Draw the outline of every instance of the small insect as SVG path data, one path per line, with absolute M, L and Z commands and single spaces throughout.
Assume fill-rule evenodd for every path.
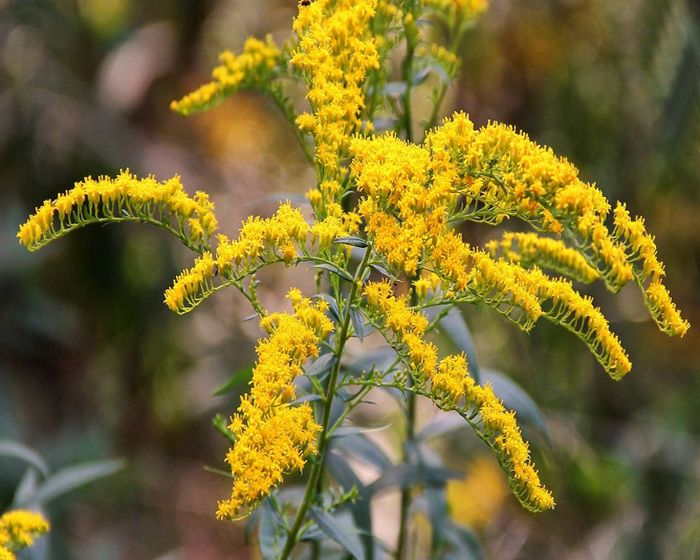
M 308 6 L 314 1 L 312 0 L 301 0 L 300 2 L 300 6 Z

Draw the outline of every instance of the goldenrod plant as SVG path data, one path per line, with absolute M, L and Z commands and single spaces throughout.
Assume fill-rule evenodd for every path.
M 39 208 L 18 231 L 19 241 L 32 251 L 85 224 L 131 221 L 148 223 L 171 231 L 196 257 L 165 292 L 165 303 L 174 313 L 185 314 L 218 291 L 231 286 L 240 291 L 258 315 L 263 336 L 258 342 L 250 389 L 228 422 L 215 422 L 232 446 L 226 457 L 232 480 L 231 494 L 220 501 L 215 514 L 221 520 L 256 519 L 263 557 L 285 559 L 301 553 L 318 559 L 338 547 L 356 558 L 408 557 L 418 494 L 436 488 L 440 504 L 450 472 L 425 460 L 419 450 L 415 413 L 417 398 L 429 400 L 439 409 L 459 416 L 492 451 L 507 476 L 515 499 L 532 513 L 553 509 L 556 501 L 541 479 L 515 415 L 491 385 L 482 381 L 469 344 L 462 354 L 442 355 L 431 337 L 448 318 L 461 317 L 461 304 L 486 305 L 526 332 L 543 318 L 580 337 L 612 380 L 619 380 L 631 370 L 631 361 L 602 311 L 576 286 L 599 281 L 614 293 L 630 282 L 636 283 L 654 321 L 667 335 L 683 336 L 688 328 L 663 283 L 665 272 L 643 218 L 633 217 L 619 201 L 613 209 L 601 190 L 580 178 L 576 166 L 506 124 L 492 122 L 478 129 L 463 111 L 441 120 L 442 103 L 460 68 L 457 53 L 467 32 L 487 8 L 487 0 L 301 0 L 288 42 L 279 46 L 271 37 L 247 39 L 241 54 L 223 52 L 209 82 L 170 106 L 184 116 L 204 111 L 247 89 L 267 93 L 286 118 L 317 179 L 306 194 L 309 210 L 284 201 L 271 217 L 248 217 L 234 240 L 219 232 L 214 206 L 204 191 L 189 195 L 177 177 L 163 181 L 122 171 L 117 177 L 87 178 Z M 394 464 L 366 437 L 361 449 L 370 448 L 385 482 L 401 488 L 397 543 L 382 543 L 373 536 L 369 503 L 373 494 L 338 451 L 349 414 L 377 388 L 401 395 L 406 421 L 403 456 Z M 257 297 L 255 272 L 274 264 L 306 267 L 316 278 L 317 293 L 288 290 L 291 312 L 266 309 Z M 430 516 L 433 535 L 430 552 L 413 552 L 411 557 L 464 558 L 462 534 L 445 513 Z M 352 368 L 346 357 L 350 338 L 365 339 L 373 330 L 383 337 L 391 359 Z M 508 232 L 479 247 L 462 238 L 459 225 L 468 221 L 497 226 L 508 220 L 532 231 Z M 302 472 L 303 492 L 282 492 L 284 480 Z M 306 89 L 304 103 L 291 95 L 298 83 Z M 418 115 L 417 95 L 431 99 Z

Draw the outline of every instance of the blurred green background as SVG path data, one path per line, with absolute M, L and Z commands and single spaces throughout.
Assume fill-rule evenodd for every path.
M 314 180 L 282 118 L 263 96 L 243 94 L 207 114 L 184 119 L 167 110 L 170 102 L 205 81 L 220 49 L 239 49 L 248 34 L 286 39 L 297 5 L 291 0 L 0 0 L 0 437 L 20 441 L 42 453 L 54 467 L 118 456 L 128 461 L 126 470 L 53 502 L 47 510 L 53 523 L 48 559 L 255 558 L 254 548 L 246 545 L 242 525 L 214 521 L 215 503 L 229 492 L 229 481 L 203 469 L 203 464 L 220 468 L 227 444 L 211 427 L 211 416 L 233 412 L 236 396 L 211 397 L 216 388 L 254 359 L 255 323 L 241 321 L 251 310 L 233 293 L 219 293 L 191 315 L 177 318 L 162 305 L 162 291 L 191 257 L 163 232 L 133 225 L 83 229 L 33 255 L 15 241 L 17 227 L 34 207 L 88 175 L 113 174 L 121 168 L 165 178 L 180 173 L 186 186 L 211 191 L 226 233 L 234 234 L 245 215 L 270 213 L 277 192 L 303 193 Z M 542 323 L 527 337 L 485 309 L 465 308 L 483 366 L 506 372 L 535 398 L 549 422 L 550 442 L 534 434 L 542 477 L 556 494 L 557 510 L 533 517 L 496 489 L 505 483 L 478 459 L 462 457 L 459 444 L 442 450 L 451 465 L 465 465 L 475 495 L 469 508 L 453 501 L 455 516 L 477 529 L 490 559 L 700 558 L 700 335 L 700 9 L 682 0 L 530 0 L 493 0 L 491 8 L 464 43 L 462 76 L 448 97 L 448 108 L 464 108 L 478 125 L 493 119 L 512 123 L 569 158 L 612 199 L 626 200 L 632 210 L 645 216 L 667 267 L 669 288 L 694 328 L 680 341 L 658 333 L 634 289 L 612 296 L 599 287 L 590 289 L 631 354 L 634 370 L 621 384 L 608 380 L 582 344 L 562 330 Z M 264 302 L 273 308 L 299 273 L 274 271 L 261 277 Z M 20 462 L 0 457 L 0 510 L 9 504 L 24 468 Z M 464 236 L 476 244 L 495 232 L 468 226 Z

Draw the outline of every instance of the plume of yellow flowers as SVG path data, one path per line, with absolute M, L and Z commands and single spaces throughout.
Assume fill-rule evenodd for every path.
M 485 244 L 485 248 L 493 258 L 501 255 L 506 259 L 525 268 L 535 266 L 552 270 L 581 282 L 590 283 L 599 278 L 598 274 L 587 262 L 585 258 L 577 251 L 568 246 L 562 240 L 542 236 L 532 233 L 520 233 L 506 232 L 500 240 L 494 240 Z
M 49 529 L 49 524 L 45 518 L 40 514 L 35 512 L 24 510 L 14 510 L 4 513 L 0 518 L 0 560 L 16 560 L 15 552 L 24 548 L 31 547 L 37 537 L 46 533 Z
M 311 113 L 301 113 L 295 121 L 302 131 L 310 133 L 314 139 L 316 147 L 316 160 L 323 169 L 325 177 L 334 178 L 339 174 L 340 161 L 347 152 L 352 135 L 360 130 L 363 123 L 361 116 L 365 106 L 364 82 L 368 72 L 379 67 L 379 56 L 377 50 L 377 38 L 372 32 L 370 23 L 375 13 L 376 0 L 317 0 L 301 8 L 292 28 L 299 38 L 298 46 L 294 50 L 290 61 L 292 66 L 304 75 L 307 85 L 307 97 L 311 106 Z
M 620 204 L 615 213 L 615 229 L 611 232 L 604 224 L 610 205 L 598 189 L 579 180 L 577 168 L 510 128 L 492 123 L 477 131 L 466 115 L 459 112 L 427 135 L 425 145 L 419 146 L 404 141 L 391 134 L 373 138 L 358 138 L 353 141 L 351 169 L 360 194 L 359 210 L 374 248 L 394 271 L 421 283 L 420 292 L 427 293 L 427 279 L 415 277 L 420 269 L 439 276 L 442 294 L 460 301 L 486 303 L 528 331 L 542 315 L 573 332 L 586 343 L 603 367 L 616 380 L 632 369 L 628 357 L 600 310 L 586 297 L 574 290 L 570 281 L 545 275 L 537 265 L 589 282 L 600 276 L 614 290 L 635 277 L 642 288 L 652 315 L 665 333 L 681 335 L 688 329 L 660 281 L 664 269 L 656 257 L 656 248 L 641 219 L 632 220 Z M 505 216 L 515 216 L 556 235 L 566 232 L 573 241 L 571 247 L 559 239 L 512 233 L 485 246 L 491 254 L 469 247 L 449 225 L 467 219 L 498 224 Z
M 161 226 L 173 232 L 188 246 L 198 251 L 207 246 L 209 238 L 218 227 L 213 204 L 205 192 L 197 191 L 193 197 L 188 196 L 178 176 L 159 183 L 153 176 L 139 179 L 128 171 L 123 171 L 114 179 L 106 177 L 88 178 L 76 183 L 74 187 L 52 201 L 48 200 L 32 214 L 20 228 L 17 236 L 22 244 L 33 252 L 53 240 L 88 224 L 127 221 L 141 221 Z
M 514 412 L 507 410 L 489 386 L 479 386 L 468 373 L 468 365 L 465 355 L 450 355 L 438 361 L 436 345 L 423 340 L 429 322 L 425 316 L 409 307 L 405 298 L 396 298 L 389 282 L 371 282 L 366 285 L 364 292 L 370 312 L 370 317 L 384 332 L 391 331 L 395 337 L 391 345 L 399 348 L 410 368 L 413 378 L 431 399 L 443 410 L 454 410 L 462 400 L 465 404 L 459 408 L 465 417 L 471 417 L 467 411 L 470 407 L 476 410 L 478 433 L 495 451 L 504 469 L 508 472 L 514 494 L 525 507 L 533 511 L 542 511 L 555 507 L 551 493 L 542 484 L 530 458 L 529 449 L 517 425 Z
M 183 271 L 165 293 L 165 303 L 171 310 L 181 314 L 188 312 L 215 290 L 214 280 L 217 275 L 221 280 L 218 287 L 231 284 L 251 274 L 264 265 L 282 261 L 288 264 L 304 251 L 310 228 L 299 209 L 292 207 L 288 202 L 281 205 L 272 217 L 265 219 L 255 216 L 249 217 L 240 228 L 238 239 L 232 241 L 225 235 L 219 234 L 215 257 L 207 251 L 197 259 L 192 267 Z
M 240 407 L 232 419 L 229 427 L 235 437 L 233 445 L 226 457 L 233 476 L 232 497 L 219 503 L 217 514 L 218 518 L 235 518 L 244 516 L 281 481 L 286 472 L 303 469 L 306 455 L 316 453 L 316 439 L 321 427 L 314 421 L 313 408 L 306 402 L 296 406 L 290 404 L 295 398 L 294 379 L 303 373 L 302 366 L 307 359 L 318 356 L 318 344 L 333 330 L 333 323 L 325 316 L 328 306 L 325 301 L 313 302 L 303 298 L 298 289 L 291 289 L 288 295 L 294 309 L 294 314 L 274 313 L 261 319 L 261 326 L 270 336 L 260 341 L 257 348 L 258 360 L 253 370 L 250 393 L 242 397 Z
M 235 93 L 247 89 L 266 86 L 279 63 L 281 52 L 271 36 L 267 35 L 264 41 L 251 37 L 246 40 L 242 54 L 236 55 L 227 50 L 219 54 L 220 65 L 215 67 L 212 72 L 213 81 L 205 84 L 177 101 L 172 101 L 170 108 L 179 113 L 186 116 L 192 113 L 205 110 L 221 102 Z

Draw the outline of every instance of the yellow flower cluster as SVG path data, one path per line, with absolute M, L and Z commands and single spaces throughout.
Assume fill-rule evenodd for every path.
M 186 116 L 192 113 L 207 109 L 239 91 L 255 87 L 262 87 L 266 86 L 273 71 L 279 63 L 280 51 L 269 34 L 264 41 L 251 37 L 246 40 L 243 51 L 239 56 L 227 50 L 219 55 L 220 65 L 214 68 L 212 72 L 213 81 L 203 85 L 198 89 L 179 100 L 171 102 L 170 109 Z
M 283 203 L 272 217 L 265 219 L 258 217 L 249 217 L 240 229 L 238 239 L 233 241 L 221 233 L 218 237 L 218 244 L 215 257 L 207 252 L 195 260 L 194 266 L 183 271 L 165 293 L 165 303 L 172 310 L 178 313 L 188 312 L 212 292 L 215 288 L 213 278 L 218 275 L 226 282 L 242 278 L 252 273 L 254 269 L 264 264 L 282 261 L 290 263 L 304 247 L 310 228 L 299 209 L 293 207 L 288 203 Z
M 333 330 L 332 322 L 326 317 L 327 303 L 323 301 L 314 303 L 304 298 L 298 290 L 292 288 L 288 295 L 294 309 L 294 314 L 274 313 L 261 319 L 261 327 L 269 333 L 269 337 L 260 341 L 257 348 L 258 360 L 253 372 L 250 393 L 242 397 L 240 406 L 229 426 L 236 439 L 226 458 L 233 476 L 233 486 L 230 499 L 219 502 L 217 514 L 219 518 L 242 518 L 283 479 L 284 475 L 290 471 L 303 469 L 306 455 L 316 453 L 316 439 L 321 428 L 314 420 L 312 407 L 307 403 L 292 407 L 290 403 L 295 397 L 294 379 L 303 373 L 302 366 L 307 359 L 318 356 L 318 343 Z
M 186 193 L 178 175 L 161 183 L 152 177 L 139 179 L 127 170 L 120 173 L 116 178 L 102 177 L 95 179 L 88 177 L 52 201 L 46 200 L 20 228 L 17 237 L 29 250 L 36 250 L 51 241 L 73 230 L 91 223 L 122 221 L 143 221 L 169 227 L 188 244 L 197 247 L 203 246 L 218 227 L 213 204 L 205 193 L 198 190 L 192 198 Z
M 526 268 L 536 266 L 553 270 L 559 273 L 585 283 L 591 283 L 599 277 L 597 272 L 589 265 L 584 257 L 577 251 L 569 247 L 560 240 L 547 237 L 543 237 L 533 233 L 518 233 L 506 232 L 500 240 L 494 240 L 485 244 L 485 249 L 494 257 L 501 255 L 510 262 L 516 263 Z
M 49 524 L 41 514 L 30 511 L 22 510 L 13 510 L 3 514 L 0 518 L 0 560 L 15 560 L 15 551 L 32 546 L 35 538 L 49 531 Z
M 307 81 L 308 95 L 312 112 L 300 114 L 296 121 L 299 128 L 313 136 L 316 146 L 316 159 L 324 170 L 324 175 L 331 178 L 338 175 L 341 160 L 347 152 L 351 136 L 362 128 L 362 113 L 365 107 L 363 85 L 369 71 L 380 67 L 377 49 L 377 39 L 372 35 L 370 23 L 375 13 L 376 0 L 317 0 L 301 7 L 292 27 L 300 40 L 292 55 L 291 65 L 303 73 Z
M 351 151 L 354 157 L 351 168 L 359 192 L 365 196 L 359 204 L 359 212 L 364 220 L 367 234 L 373 241 L 376 250 L 386 258 L 390 267 L 411 277 L 415 275 L 425 252 L 429 252 L 437 239 L 447 231 L 447 220 L 448 208 L 454 205 L 457 198 L 449 181 L 444 176 L 430 173 L 434 170 L 428 149 L 408 143 L 392 134 L 374 138 L 357 138 L 352 142 Z M 436 179 L 430 184 L 431 176 Z
M 348 236 L 358 233 L 361 220 L 360 215 L 354 212 L 344 212 L 340 204 L 332 202 L 326 205 L 324 210 L 325 218 L 316 221 L 311 228 L 311 236 L 313 241 L 318 243 L 319 249 L 328 248 L 337 237 Z
M 649 282 L 644 291 L 645 301 L 660 329 L 670 335 L 683 336 L 690 326 L 681 316 L 661 280 L 665 274 L 664 266 L 658 259 L 656 253 L 657 249 L 652 235 L 646 231 L 643 218 L 639 217 L 632 219 L 624 204 L 618 202 L 614 212 L 614 236 L 623 243 L 629 259 L 634 265 L 634 272 L 638 282 L 642 287 L 647 281 Z
M 434 344 L 424 341 L 424 335 L 429 323 L 424 315 L 411 309 L 404 298 L 396 298 L 389 282 L 375 282 L 366 284 L 364 293 L 372 320 L 394 333 L 398 344 L 403 348 L 414 378 L 420 385 L 429 382 L 427 392 L 441 409 L 450 410 L 456 408 L 461 400 L 465 399 L 465 405 L 476 407 L 484 431 L 483 435 L 497 452 L 499 460 L 510 476 L 514 493 L 524 506 L 534 511 L 540 511 L 554 507 L 553 497 L 542 485 L 530 459 L 528 444 L 523 440 L 513 412 L 506 409 L 490 387 L 477 385 L 469 374 L 467 361 L 464 355 L 449 355 L 438 362 L 437 349 Z
M 656 249 L 641 220 L 631 220 L 622 205 L 615 211 L 615 229 L 610 233 L 604 222 L 610 205 L 598 189 L 579 180 L 577 168 L 508 127 L 493 124 L 476 131 L 465 113 L 458 113 L 428 134 L 424 146 L 411 145 L 391 134 L 372 139 L 360 138 L 353 140 L 351 170 L 360 194 L 359 210 L 372 245 L 393 270 L 411 278 L 419 296 L 435 290 L 434 279 L 414 278 L 420 269 L 438 275 L 444 297 L 486 303 L 527 331 L 542 316 L 574 332 L 585 342 L 608 373 L 617 380 L 630 370 L 631 364 L 617 337 L 611 332 L 607 320 L 589 298 L 581 296 L 566 279 L 551 279 L 536 266 L 543 266 L 587 282 L 603 276 L 615 288 L 635 276 L 640 283 L 652 279 L 644 294 L 651 312 L 664 332 L 681 335 L 688 329 L 659 280 L 664 270 L 656 258 Z M 581 246 L 569 247 L 560 240 L 522 233 L 510 233 L 486 246 L 492 255 L 470 247 L 449 227 L 450 221 L 468 219 L 497 222 L 507 216 L 517 216 L 542 229 L 558 234 L 566 227 Z

